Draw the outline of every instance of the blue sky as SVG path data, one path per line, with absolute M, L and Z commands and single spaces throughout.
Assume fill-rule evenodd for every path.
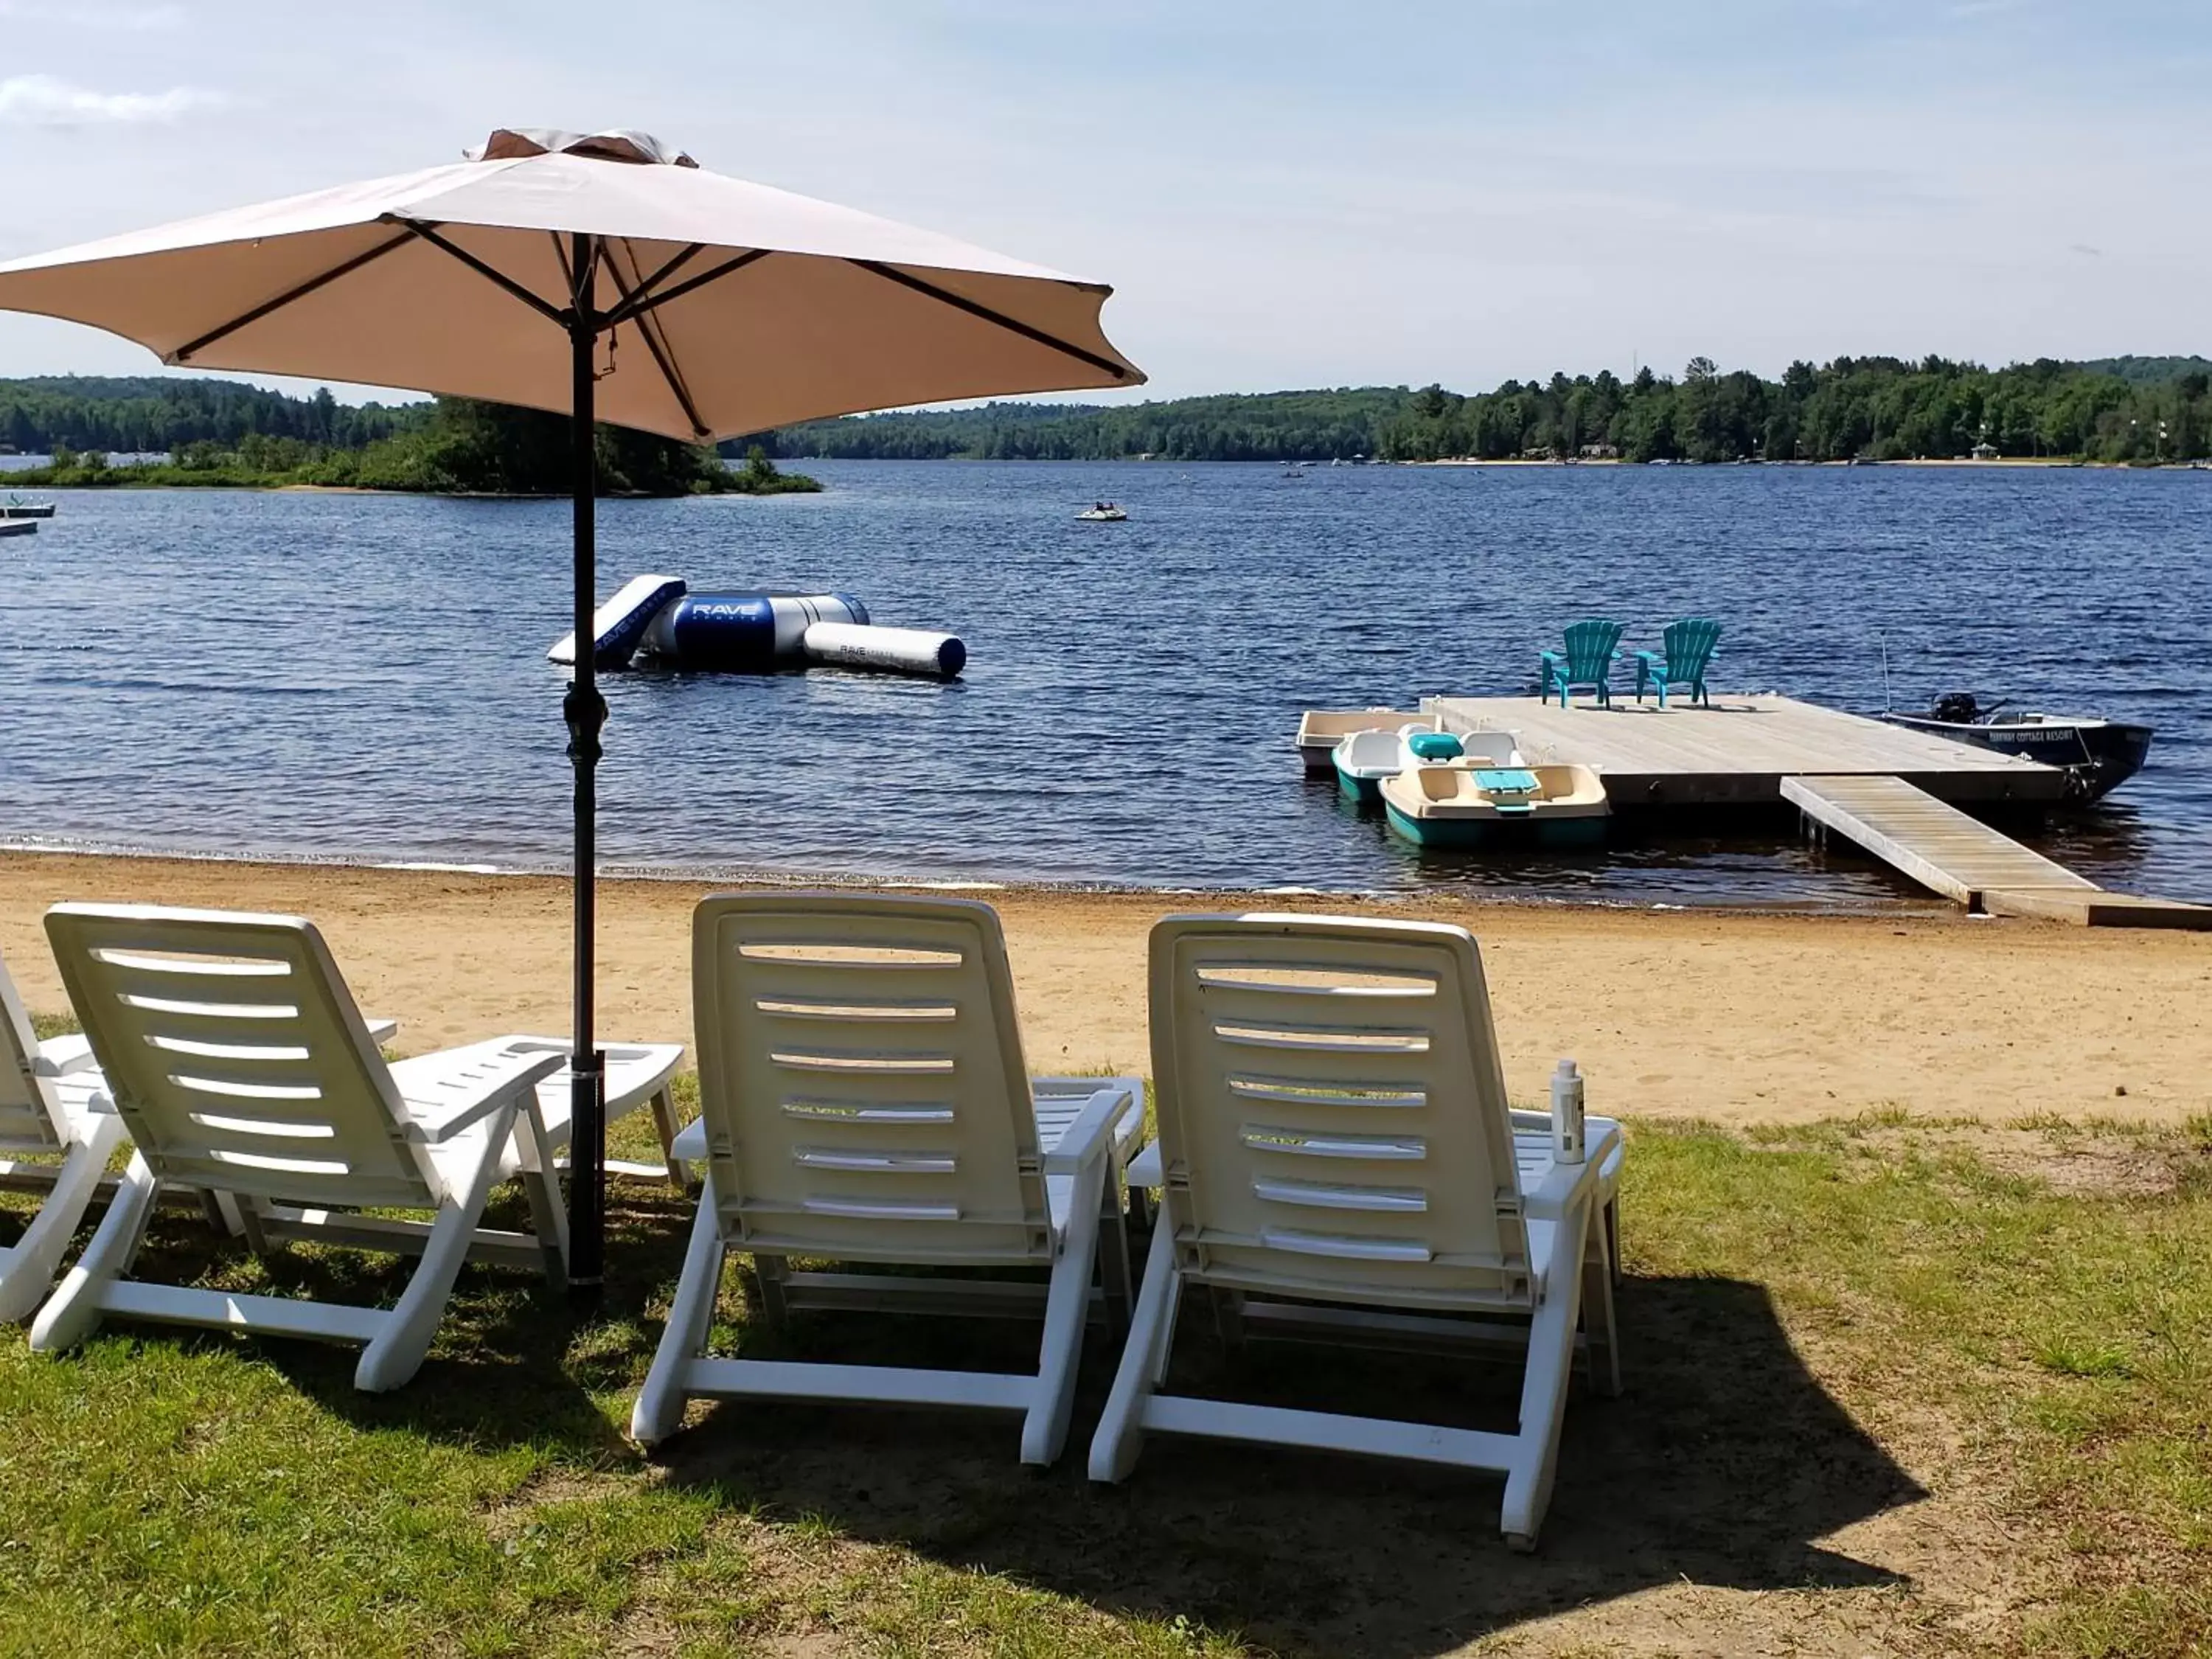
M 495 125 L 639 126 L 688 148 L 705 165 L 907 220 L 1115 285 L 1109 331 L 1153 376 L 1149 395 L 1374 382 L 1486 387 L 1508 376 L 1680 364 L 1694 354 L 1771 374 L 1794 358 L 1878 351 L 1983 359 L 2212 350 L 2212 35 L 2203 3 L 2073 4 L 2026 0 L 1395 4 L 1042 3 L 1041 0 L 817 0 L 809 6 L 686 3 L 257 4 L 157 0 L 0 0 L 0 257 L 453 157 Z M 148 353 L 84 329 L 0 313 L 0 374 L 146 372 Z

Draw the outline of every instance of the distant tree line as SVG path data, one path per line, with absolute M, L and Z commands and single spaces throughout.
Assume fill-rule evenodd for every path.
M 974 409 L 847 417 L 785 428 L 773 435 L 775 452 L 785 455 L 866 459 L 1094 459 L 1146 456 L 1170 460 L 1347 459 L 1375 453 L 1379 434 L 1414 395 L 1401 386 L 1207 396 L 1115 406 L 1000 402 Z
M 1645 369 L 1626 380 L 1611 373 L 1505 383 L 1490 393 L 1379 387 L 1200 398 L 1116 406 L 1000 402 L 974 409 L 859 416 L 793 427 L 774 434 L 776 453 L 837 458 L 1257 460 L 1621 458 L 1705 461 L 1892 459 L 1989 453 L 2124 462 L 2192 460 L 2212 454 L 2211 362 L 2200 358 L 2120 358 L 2075 364 L 2045 359 L 1996 370 L 1938 358 L 1840 357 L 1826 365 L 1796 362 L 1776 381 L 1697 357 L 1677 379 Z
M 423 426 L 431 416 L 429 405 L 342 404 L 325 387 L 310 398 L 295 398 L 240 382 L 174 377 L 68 377 L 0 380 L 0 443 L 22 453 L 49 453 L 58 446 L 81 452 L 173 453 L 189 444 L 211 442 L 231 448 L 251 436 L 284 438 L 321 447 L 349 450 Z

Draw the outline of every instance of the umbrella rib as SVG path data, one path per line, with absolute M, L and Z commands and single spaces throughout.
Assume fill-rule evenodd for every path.
M 754 249 L 736 256 L 659 295 L 643 295 L 637 301 L 619 305 L 600 319 L 605 325 L 611 326 L 651 311 L 766 257 L 773 250 Z
M 568 319 L 562 311 L 482 259 L 440 234 L 434 228 L 421 222 L 396 218 L 390 221 L 401 226 L 410 234 L 445 252 L 556 324 L 565 326 Z
M 201 349 L 344 276 L 413 240 L 411 234 L 403 233 L 298 285 L 167 353 L 165 362 L 182 364 Z
M 641 312 L 635 319 L 636 327 L 661 375 L 681 407 L 696 435 L 702 440 L 711 435 L 711 429 L 703 422 L 688 388 L 665 348 L 665 342 L 656 339 L 653 324 L 659 320 Z M 604 263 L 626 306 L 638 291 L 626 285 L 618 263 L 610 257 Z M 610 335 L 618 324 L 608 325 Z M 635 266 L 635 250 L 629 250 Z
M 1127 380 L 1130 371 L 1127 366 L 1071 343 L 892 266 L 875 260 L 852 258 L 846 262 L 1099 369 L 1119 380 Z
M 649 276 L 640 282 L 632 297 L 649 296 L 659 284 L 704 250 L 705 244 L 695 242 L 687 246 L 669 258 Z M 632 248 L 632 258 L 635 264 L 635 252 Z M 630 246 L 625 238 L 625 247 Z

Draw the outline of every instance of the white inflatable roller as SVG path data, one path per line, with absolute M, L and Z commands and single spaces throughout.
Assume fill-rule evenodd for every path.
M 822 621 L 805 629 L 802 647 L 808 659 L 823 663 L 951 678 L 962 672 L 967 654 L 963 642 L 955 635 L 919 629 Z

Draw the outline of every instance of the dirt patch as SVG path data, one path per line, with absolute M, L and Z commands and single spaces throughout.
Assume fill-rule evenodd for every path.
M 2191 1176 L 2212 1167 L 2212 1154 L 2203 1146 L 2178 1137 L 2145 1133 L 2141 1125 L 2117 1121 L 2002 1125 L 1966 1120 L 1899 1119 L 1867 1127 L 1846 1126 L 1845 1135 L 1870 1152 L 1889 1155 L 1902 1152 L 1926 1156 L 1966 1153 L 1997 1173 L 2039 1182 L 2061 1196 L 2100 1198 L 2159 1198 L 2172 1196 Z M 1784 1149 L 1790 1145 L 1786 1130 L 1774 1145 Z
M 544 1509 L 562 1504 L 592 1503 L 620 1495 L 635 1488 L 638 1475 L 585 1470 L 563 1466 L 547 1469 L 484 1508 L 487 1531 L 495 1540 L 509 1543 L 524 1534 Z

